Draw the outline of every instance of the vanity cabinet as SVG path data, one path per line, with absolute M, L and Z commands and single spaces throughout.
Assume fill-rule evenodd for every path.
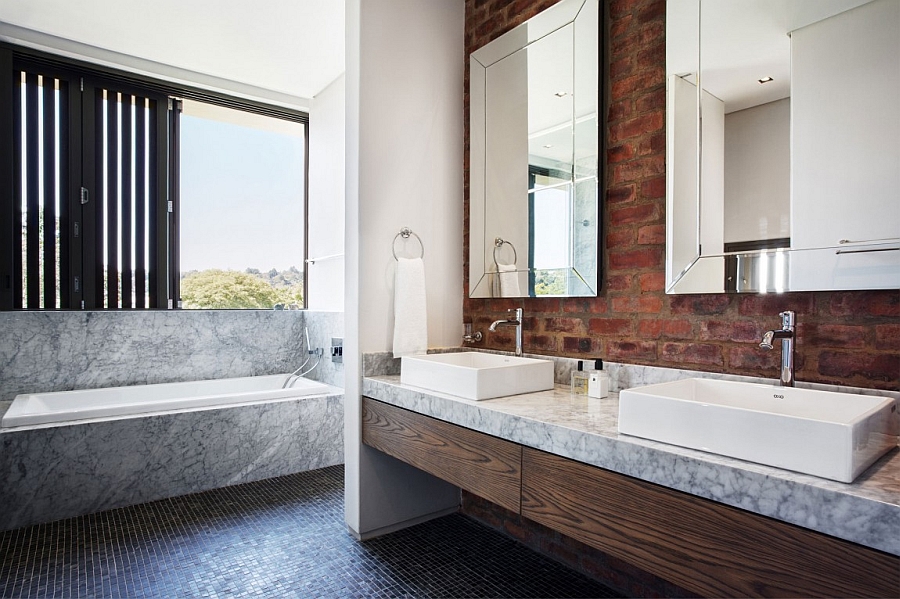
M 363 442 L 525 517 L 704 596 L 787 596 L 900 597 L 900 557 L 895 556 L 787 523 L 527 447 L 368 398 L 363 398 Z
M 895 597 L 900 593 L 900 558 L 786 523 L 526 447 L 523 454 L 522 515 L 555 530 L 705 596 L 834 596 L 847 597 L 862 596 Z
M 522 446 L 514 443 L 364 397 L 362 407 L 363 443 L 460 487 L 516 513 L 520 512 Z

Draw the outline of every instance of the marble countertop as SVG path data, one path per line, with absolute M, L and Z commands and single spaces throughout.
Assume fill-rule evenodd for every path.
M 629 436 L 618 434 L 618 393 L 599 399 L 571 395 L 567 386 L 557 385 L 554 390 L 481 401 L 474 401 L 400 384 L 400 376 L 375 376 L 363 378 L 362 395 L 527 446 L 804 527 L 900 556 L 900 449 L 894 448 L 850 485 L 816 477 Z

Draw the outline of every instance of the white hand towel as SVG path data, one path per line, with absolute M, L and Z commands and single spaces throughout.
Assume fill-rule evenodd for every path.
M 512 264 L 498 264 L 500 292 L 500 297 L 517 297 L 521 296 L 519 284 L 519 276 L 516 265 Z
M 423 354 L 427 352 L 427 330 L 426 297 L 424 266 L 422 258 L 407 259 L 398 257 L 395 280 L 394 297 L 394 321 L 393 354 L 395 358 L 407 355 Z

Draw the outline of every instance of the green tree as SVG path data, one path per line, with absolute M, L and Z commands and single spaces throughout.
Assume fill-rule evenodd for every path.
M 181 296 L 183 308 L 192 309 L 271 309 L 276 303 L 285 303 L 285 300 L 297 301 L 289 298 L 284 289 L 279 290 L 274 288 L 261 278 L 250 273 L 228 270 L 211 269 L 202 271 L 188 273 L 181 279 Z

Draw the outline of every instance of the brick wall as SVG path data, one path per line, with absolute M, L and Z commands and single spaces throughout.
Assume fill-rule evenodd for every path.
M 483 347 L 511 350 L 515 341 L 509 328 L 488 334 L 487 326 L 509 308 L 524 307 L 526 315 L 526 351 L 575 357 L 597 356 L 620 362 L 777 377 L 781 352 L 760 350 L 757 345 L 764 331 L 779 326 L 778 312 L 788 309 L 798 312 L 797 379 L 900 391 L 900 291 L 790 293 L 782 295 L 705 295 L 671 296 L 664 294 L 665 202 L 665 0 L 609 0 L 608 5 L 608 112 L 605 192 L 602 290 L 597 298 L 469 299 L 469 280 L 464 280 L 464 319 L 486 335 Z M 466 0 L 466 64 L 469 53 L 552 4 L 557 0 Z M 466 96 L 466 127 L 464 276 L 468 277 L 468 100 Z

